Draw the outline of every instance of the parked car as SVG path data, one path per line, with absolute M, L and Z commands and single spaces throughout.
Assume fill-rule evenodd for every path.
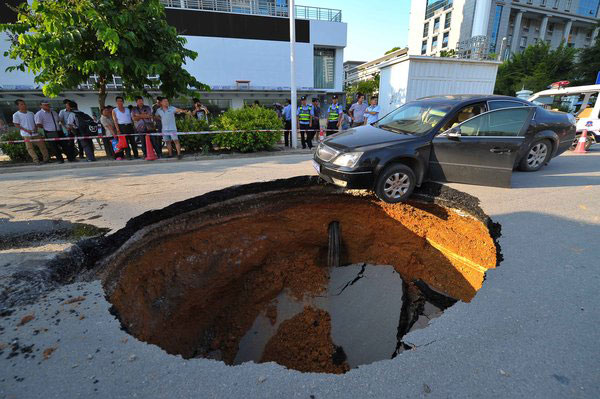
M 570 149 L 574 150 L 584 130 L 588 131 L 585 146 L 586 152 L 594 144 L 600 143 L 600 101 L 597 100 L 600 96 L 600 84 L 591 85 L 568 87 L 563 87 L 546 90 L 533 94 L 528 100 L 547 109 L 562 108 L 566 108 L 575 115 L 577 121 L 576 130 L 576 135 L 573 143 Z
M 575 118 L 569 114 L 546 110 L 524 100 L 503 96 L 462 96 L 429 97 L 410 102 L 395 110 L 373 124 L 352 129 L 330 136 L 319 145 L 314 155 L 313 164 L 320 176 L 325 180 L 343 187 L 372 189 L 381 200 L 392 203 L 404 201 L 410 196 L 414 188 L 426 180 L 467 183 L 503 187 L 509 187 L 513 169 L 518 168 L 524 171 L 536 171 L 570 147 L 575 134 Z

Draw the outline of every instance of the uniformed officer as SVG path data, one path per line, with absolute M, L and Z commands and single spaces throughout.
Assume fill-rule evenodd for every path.
M 301 96 L 301 104 L 298 108 L 297 113 L 297 127 L 301 134 L 301 138 L 302 148 L 305 149 L 308 144 L 308 148 L 312 148 L 312 144 L 311 140 L 306 141 L 306 135 L 312 127 L 312 119 L 314 115 L 313 107 L 311 105 L 307 105 L 306 100 L 306 96 Z
M 332 134 L 337 133 L 341 125 L 342 120 L 343 110 L 342 106 L 338 102 L 338 96 L 333 94 L 332 99 L 332 104 L 328 108 L 327 114 L 328 118 L 327 129 L 326 135 L 328 136 Z

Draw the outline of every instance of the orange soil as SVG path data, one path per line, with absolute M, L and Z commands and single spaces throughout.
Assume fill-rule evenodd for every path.
M 342 263 L 392 264 L 406 282 L 419 279 L 455 298 L 469 301 L 481 286 L 484 276 L 482 271 L 496 266 L 496 249 L 487 229 L 481 222 L 455 213 L 439 206 L 417 203 L 390 205 L 362 198 L 327 194 L 303 196 L 299 194 L 252 203 L 237 213 L 224 215 L 218 211 L 198 216 L 197 225 L 190 231 L 154 238 L 123 254 L 123 259 L 108 266 L 107 279 L 118 277 L 116 287 L 108 292 L 124 326 L 133 334 L 142 340 L 159 345 L 168 352 L 188 357 L 206 356 L 208 352 L 219 349 L 225 362 L 231 364 L 236 354 L 240 340 L 261 311 L 286 287 L 297 298 L 322 292 L 327 284 L 326 262 L 328 239 L 327 229 L 331 221 L 340 221 L 344 251 Z M 269 342 L 271 348 L 277 348 L 277 343 Z M 280 362 L 274 355 L 268 359 Z

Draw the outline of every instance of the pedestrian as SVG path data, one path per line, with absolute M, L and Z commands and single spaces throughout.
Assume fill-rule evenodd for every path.
M 34 115 L 35 122 L 37 127 L 43 129 L 46 138 L 51 139 L 65 137 L 60 127 L 58 114 L 53 110 L 52 110 L 48 101 L 43 99 L 40 104 L 40 110 Z M 71 148 L 66 140 L 60 140 L 56 141 L 49 141 L 48 145 L 50 152 L 60 164 L 64 163 L 64 159 L 61 153 L 64 153 L 68 160 L 72 163 L 75 159 L 75 154 L 71 152 Z
M 157 109 L 156 116 L 160 119 L 162 126 L 163 139 L 165 140 L 168 152 L 168 158 L 173 158 L 171 142 L 175 143 L 178 159 L 182 159 L 181 148 L 177 133 L 177 130 L 175 118 L 175 114 L 185 113 L 189 113 L 189 112 L 170 105 L 168 98 L 161 98 L 161 107 Z
M 302 147 L 304 150 L 307 146 L 310 150 L 312 147 L 312 142 L 306 140 L 306 136 L 305 136 L 312 127 L 312 119 L 314 115 L 313 109 L 311 105 L 307 105 L 307 101 L 306 96 L 301 96 L 301 104 L 298 108 L 297 113 L 298 118 L 297 123 L 297 129 L 300 130 Z
M 156 125 L 154 119 L 152 108 L 144 103 L 142 96 L 136 96 L 136 105 L 132 110 L 132 116 L 135 126 L 136 133 L 146 133 L 140 137 L 142 137 L 141 144 L 144 157 L 147 157 L 146 138 L 147 133 L 155 133 L 156 131 Z M 154 135 L 150 135 L 150 141 L 157 156 L 159 159 L 161 156 L 161 149 L 160 136 Z
M 312 142 L 315 136 L 320 130 L 320 119 L 321 113 L 320 102 L 318 98 L 312 98 L 313 117 L 312 120 L 312 128 L 308 136 L 308 141 L 311 142 L 312 147 Z
M 342 119 L 341 126 L 342 131 L 347 130 L 351 127 L 352 121 L 352 119 L 349 114 L 349 109 L 346 109 L 342 115 Z
M 291 140 L 290 142 L 291 137 L 292 125 L 292 110 L 291 99 L 286 99 L 286 105 L 283 109 L 282 113 L 283 113 L 284 124 L 285 128 L 284 135 L 284 139 L 285 147 L 290 146 Z
M 78 110 L 78 106 L 76 102 L 70 101 L 71 112 L 67 121 L 67 125 L 71 131 L 73 131 L 78 139 L 78 143 L 80 150 L 84 152 L 85 156 L 87 162 L 95 162 L 94 145 L 92 139 L 86 137 L 93 135 L 97 135 L 97 125 L 90 116 Z M 79 158 L 83 158 L 81 154 Z
M 352 105 L 349 112 L 353 120 L 352 127 L 360 126 L 364 124 L 364 113 L 368 106 L 364 102 L 364 98 L 365 98 L 363 94 L 359 93 L 357 102 Z
M 67 122 L 72 112 L 71 104 L 71 100 L 66 99 L 62 101 L 65 107 L 65 108 L 60 110 L 58 115 L 60 124 L 63 131 L 65 137 L 69 137 L 76 138 L 75 133 L 68 128 Z M 75 144 L 76 140 L 67 140 L 66 142 L 70 152 L 76 155 L 79 153 L 81 158 L 83 152 Z
M 25 142 L 26 148 L 34 163 L 39 164 L 40 161 L 34 149 L 33 144 L 37 146 L 41 153 L 43 158 L 42 162 L 45 163 L 49 162 L 49 156 L 48 151 L 43 140 L 41 141 L 30 141 L 33 140 L 37 140 L 44 139 L 38 135 L 34 114 L 32 112 L 27 110 L 27 106 L 24 100 L 18 98 L 15 103 L 19 109 L 13 115 L 13 123 L 17 129 L 19 129 L 21 135 Z
M 206 121 L 208 124 L 208 114 L 210 113 L 208 109 L 201 103 L 199 99 L 195 98 L 193 100 L 194 104 L 194 108 L 192 112 L 192 113 L 197 119 L 201 121 Z
M 125 107 L 123 97 L 117 95 L 116 100 L 117 107 L 112 110 L 112 115 L 117 131 L 117 135 L 125 135 L 128 146 L 125 150 L 126 151 L 127 159 L 132 160 L 131 156 L 132 150 L 134 158 L 138 159 L 139 155 L 134 133 L 133 122 L 130 109 Z
M 102 113 L 100 120 L 104 133 L 103 142 L 106 152 L 107 156 L 112 157 L 117 160 L 123 160 L 123 149 L 119 149 L 113 144 L 113 140 L 116 140 L 117 133 L 113 118 L 112 117 L 112 111 L 113 107 L 109 105 L 103 108 Z
M 338 96 L 333 94 L 332 99 L 332 104 L 328 108 L 327 114 L 328 118 L 326 135 L 328 136 L 338 132 L 340 128 L 342 123 L 342 119 L 344 114 L 342 106 L 338 102 Z
M 370 100 L 370 106 L 366 108 L 364 119 L 364 123 L 369 125 L 376 122 L 379 118 L 379 114 L 381 110 L 380 106 L 378 104 L 378 99 L 376 96 L 372 96 Z

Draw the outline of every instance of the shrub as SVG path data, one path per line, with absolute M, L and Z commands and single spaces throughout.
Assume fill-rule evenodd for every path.
M 231 109 L 222 114 L 215 122 L 215 128 L 218 130 L 244 130 L 248 132 L 217 134 L 213 139 L 213 144 L 220 147 L 245 152 L 251 152 L 271 149 L 281 138 L 283 132 L 257 132 L 252 130 L 283 129 L 283 123 L 274 110 L 256 106 L 239 109 Z
M 0 148 L 3 153 L 9 157 L 11 161 L 16 162 L 30 162 L 32 161 L 27 151 L 24 143 L 7 144 L 6 143 L 0 144 Z M 21 140 L 22 138 L 18 130 L 14 130 L 4 134 L 0 136 L 0 141 L 17 140 Z M 38 148 L 34 144 L 34 148 L 37 154 L 39 159 L 42 159 L 41 153 L 40 153 Z
M 212 150 L 212 142 L 214 135 L 212 134 L 204 134 L 200 135 L 183 135 L 179 136 L 180 143 L 184 150 L 191 153 L 198 152 L 207 152 Z M 209 124 L 205 121 L 201 121 L 187 114 L 184 118 L 177 119 L 176 122 L 178 132 L 192 132 L 205 131 L 209 130 Z

